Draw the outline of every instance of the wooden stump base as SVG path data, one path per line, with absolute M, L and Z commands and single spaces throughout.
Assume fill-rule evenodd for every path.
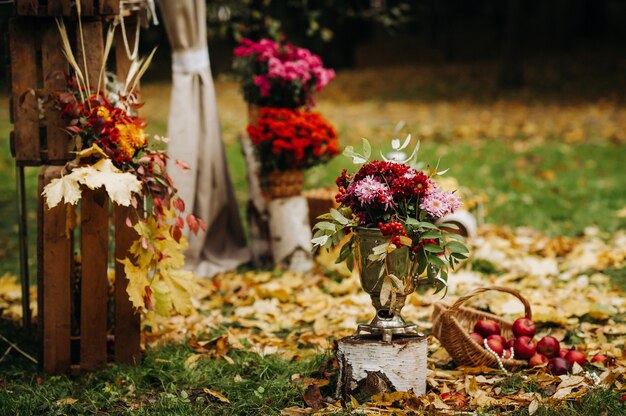
M 417 396 L 424 394 L 426 389 L 427 349 L 428 337 L 422 336 L 394 337 L 393 341 L 389 343 L 382 341 L 380 337 L 364 336 L 349 336 L 338 341 L 337 352 L 337 357 L 339 364 L 339 377 L 337 389 L 337 396 L 344 402 L 350 402 L 350 396 L 354 396 L 360 402 L 368 399 L 375 394 L 398 391 L 407 391 L 412 389 Z
M 271 249 L 274 262 L 296 272 L 307 272 L 311 270 L 313 264 L 311 252 L 311 243 L 312 233 L 308 217 L 308 206 L 306 198 L 299 196 L 274 199 L 269 202 L 269 227 L 271 238 Z

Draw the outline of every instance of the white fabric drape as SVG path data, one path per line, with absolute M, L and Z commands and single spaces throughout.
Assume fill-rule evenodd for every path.
M 172 162 L 168 166 L 168 171 L 177 187 L 180 195 L 186 203 L 186 210 L 203 219 L 207 225 L 207 232 L 195 235 L 188 233 L 189 247 L 187 254 L 187 266 L 201 276 L 211 276 L 218 272 L 234 268 L 250 259 L 226 161 L 206 40 L 205 0 L 159 0 L 162 17 L 172 49 L 172 84 L 171 105 L 168 126 L 168 136 L 172 138 L 168 149 Z M 191 169 L 184 174 L 172 163 L 178 159 L 187 162 Z

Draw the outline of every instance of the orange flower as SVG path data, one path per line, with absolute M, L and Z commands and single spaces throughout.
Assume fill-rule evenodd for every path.
M 118 151 L 123 154 L 129 159 L 133 157 L 137 150 L 146 144 L 146 136 L 143 130 L 134 124 L 116 124 L 116 128 L 118 129 L 119 133 Z

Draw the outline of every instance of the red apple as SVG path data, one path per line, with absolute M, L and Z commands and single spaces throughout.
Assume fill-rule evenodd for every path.
M 514 345 L 515 355 L 519 358 L 526 359 L 530 359 L 536 352 L 536 346 L 530 337 L 526 336 L 522 336 L 515 339 Z
M 518 318 L 513 324 L 512 329 L 513 333 L 516 338 L 523 336 L 527 336 L 532 339 L 536 332 L 536 327 L 535 323 L 531 320 L 527 318 Z
M 460 408 L 464 407 L 467 403 L 467 399 L 466 398 L 463 394 L 456 392 L 453 392 L 449 393 L 445 393 L 441 394 L 441 397 L 443 401 L 449 404 L 454 404 L 457 406 L 456 407 Z
M 605 355 L 601 353 L 598 353 L 591 358 L 591 363 L 601 363 L 605 365 L 606 367 L 606 361 L 608 357 Z
M 560 345 L 558 340 L 552 336 L 545 336 L 538 342 L 537 347 L 537 352 L 542 354 L 549 358 L 559 357 Z
M 567 354 L 570 350 L 570 349 L 565 348 L 561 348 L 559 352 L 559 357 L 564 358 L 565 358 Z
M 489 335 L 500 334 L 500 328 L 497 322 L 490 320 L 480 320 L 475 324 L 474 328 L 474 332 L 476 332 L 486 339 Z
M 491 350 L 497 354 L 500 358 L 503 354 L 504 348 L 501 342 L 496 339 L 487 339 L 487 344 Z
M 548 362 L 548 358 L 545 355 L 537 353 L 531 357 L 529 361 L 529 365 L 533 367 L 541 365 Z
M 554 375 L 561 375 L 565 374 L 569 371 L 570 367 L 570 363 L 566 359 L 559 357 L 554 357 L 549 360 L 547 367 L 549 372 Z
M 509 359 L 511 358 L 511 350 L 505 348 L 503 353 L 502 358 Z
M 514 347 L 514 345 L 515 339 L 511 339 L 505 343 L 505 349 L 509 350 Z
M 472 332 L 469 334 L 472 339 L 482 347 L 483 347 L 483 337 L 479 334 L 475 332 Z
M 586 357 L 584 353 L 580 351 L 576 350 L 571 350 L 566 354 L 565 358 L 572 366 L 574 362 L 575 362 L 582 366 L 586 363 Z
M 503 348 L 504 348 L 507 343 L 506 339 L 502 336 L 497 334 L 495 334 L 487 337 L 488 340 L 492 339 L 496 339 L 497 340 L 502 344 Z

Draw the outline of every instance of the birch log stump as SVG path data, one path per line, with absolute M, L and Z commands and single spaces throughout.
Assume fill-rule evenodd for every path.
M 343 402 L 349 402 L 352 395 L 361 401 L 367 399 L 376 394 L 397 391 L 407 391 L 412 389 L 417 396 L 424 394 L 426 387 L 427 361 L 427 337 L 423 336 L 401 337 L 394 337 L 392 342 L 386 342 L 371 336 L 349 336 L 338 341 L 337 352 L 337 357 L 339 364 L 339 377 L 337 389 L 337 395 Z
M 309 272 L 313 264 L 311 252 L 312 246 L 311 242 L 312 234 L 308 216 L 308 204 L 306 198 L 302 196 L 293 196 L 295 197 L 279 198 L 269 201 L 269 227 L 271 238 L 271 250 L 275 263 L 284 265 L 287 269 L 299 272 Z

